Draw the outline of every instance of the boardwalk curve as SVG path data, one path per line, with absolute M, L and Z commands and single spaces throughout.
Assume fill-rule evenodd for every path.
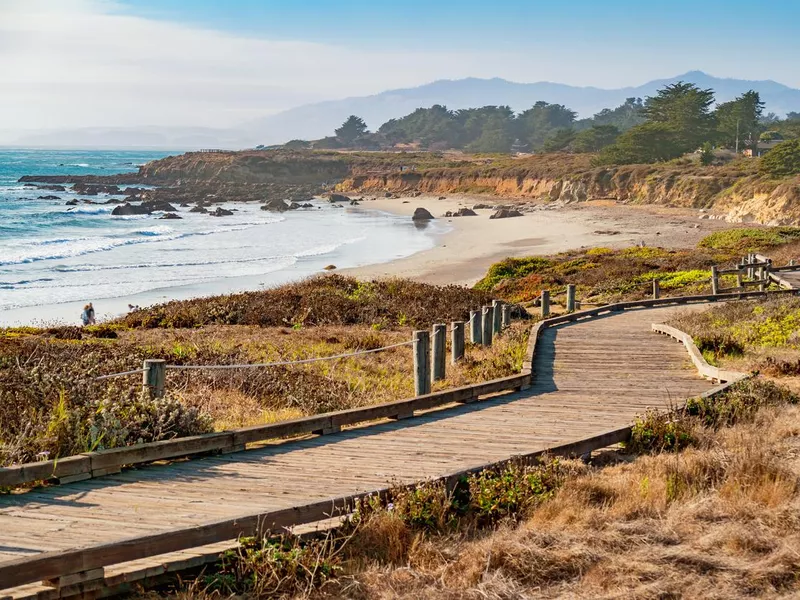
M 530 389 L 503 395 L 490 400 L 433 411 L 416 418 L 347 430 L 338 434 L 270 445 L 261 449 L 164 465 L 154 465 L 105 477 L 0 498 L 0 564 L 41 553 L 88 547 L 268 510 L 279 509 L 383 487 L 390 482 L 409 483 L 585 439 L 627 426 L 645 408 L 665 408 L 708 390 L 714 385 L 698 375 L 681 343 L 651 332 L 651 324 L 662 322 L 677 309 L 671 307 L 621 312 L 542 330 L 534 362 L 535 381 Z M 15 595 L 26 596 L 20 587 Z

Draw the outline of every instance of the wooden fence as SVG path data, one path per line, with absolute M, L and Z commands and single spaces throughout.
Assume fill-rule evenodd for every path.
M 343 426 L 384 418 L 412 418 L 415 413 L 448 404 L 476 401 L 489 394 L 527 388 L 531 383 L 538 339 L 545 328 L 625 310 L 762 297 L 768 296 L 762 292 L 739 293 L 665 298 L 619 303 L 552 317 L 536 323 L 531 331 L 526 357 L 520 374 L 477 384 L 374 406 L 335 412 L 269 425 L 91 453 L 67 458 L 0 470 L 0 486 L 55 476 L 87 476 L 118 471 L 124 465 L 203 454 L 213 451 L 223 452 L 241 450 L 249 443 L 304 433 L 333 433 Z M 390 488 L 383 488 L 290 508 L 240 516 L 236 518 L 85 548 L 39 554 L 0 564 L 0 589 L 69 575 L 88 572 L 112 565 L 268 531 L 323 520 L 332 516 L 347 514 L 364 497 L 387 494 Z M 541 455 L 575 456 L 625 441 L 629 438 L 631 429 L 627 426 L 576 442 L 475 467 L 442 476 L 437 481 L 454 482 L 465 475 L 515 462 L 534 463 Z M 661 332 L 674 337 L 685 344 L 701 374 L 728 382 L 705 393 L 704 398 L 722 391 L 743 375 L 712 370 L 686 334 L 664 326 L 654 326 Z M 784 290 L 768 294 L 798 294 L 798 290 Z

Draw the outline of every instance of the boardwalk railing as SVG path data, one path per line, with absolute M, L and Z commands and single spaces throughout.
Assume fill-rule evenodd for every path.
M 748 287 L 758 287 L 759 291 L 765 291 L 772 282 L 785 289 L 792 289 L 793 285 L 781 277 L 778 273 L 800 271 L 800 265 L 796 265 L 794 260 L 783 266 L 774 266 L 771 258 L 757 253 L 752 253 L 742 258 L 740 263 L 729 269 L 721 269 L 712 266 L 712 293 L 728 293 L 738 291 L 746 291 Z M 736 275 L 736 287 L 720 288 L 720 277 L 727 275 Z
M 0 564 L 0 588 L 7 588 L 45 580 L 68 581 L 67 577 L 102 579 L 104 567 L 210 544 L 314 522 L 350 513 L 361 499 L 389 494 L 391 487 L 387 486 L 366 492 L 348 495 L 304 505 L 254 514 L 122 540 L 117 542 L 69 550 L 43 553 L 18 559 Z M 331 426 L 336 423 L 347 424 L 385 416 L 411 416 L 415 410 L 423 410 L 451 402 L 463 402 L 476 399 L 485 394 L 528 386 L 535 375 L 532 371 L 538 338 L 545 329 L 573 321 L 588 319 L 623 310 L 718 301 L 743 297 L 765 297 L 763 293 L 756 292 L 745 294 L 700 296 L 658 299 L 621 303 L 563 315 L 540 321 L 531 331 L 527 355 L 521 374 L 486 383 L 388 404 L 327 414 L 296 421 L 212 435 L 233 437 L 225 444 L 232 444 L 264 439 L 265 433 L 285 435 L 296 428 L 307 431 L 312 427 Z M 628 440 L 632 427 L 626 426 L 578 441 L 485 464 L 441 476 L 434 480 L 450 485 L 467 475 L 513 463 L 531 464 L 537 462 L 543 455 L 576 456 Z M 727 389 L 742 374 L 712 373 L 688 335 L 672 328 L 661 330 L 685 343 L 701 374 L 712 374 L 717 379 L 729 379 L 727 383 L 706 392 L 700 397 L 711 397 Z M 166 448 L 171 442 L 119 449 L 117 457 L 130 461 L 133 455 L 157 447 Z M 179 445 L 187 440 L 175 440 Z
M 724 370 L 709 364 L 703 356 L 690 335 L 673 327 L 663 324 L 651 324 L 652 331 L 672 337 L 683 344 L 690 356 L 693 363 L 700 375 L 715 382 L 720 383 L 736 382 L 746 377 L 746 374 L 735 371 Z
M 118 473 L 125 466 L 213 453 L 230 453 L 245 450 L 247 444 L 306 434 L 326 435 L 339 432 L 342 427 L 380 419 L 402 419 L 414 416 L 414 412 L 426 410 L 454 403 L 469 403 L 487 395 L 521 388 L 528 384 L 531 375 L 525 372 L 507 377 L 431 393 L 431 382 L 444 378 L 445 364 L 444 324 L 433 325 L 433 343 L 427 331 L 416 331 L 412 341 L 341 355 L 272 363 L 232 365 L 168 365 L 161 359 L 146 359 L 142 369 L 102 376 L 97 379 L 142 374 L 144 387 L 157 397 L 165 393 L 165 369 L 239 369 L 298 364 L 362 355 L 414 344 L 415 358 L 415 383 L 416 397 L 359 408 L 337 411 L 269 424 L 84 453 L 67 457 L 0 468 L 0 486 L 17 486 L 48 479 L 55 483 L 68 483 Z M 499 335 L 511 322 L 511 306 L 496 300 L 493 305 L 484 307 L 476 326 L 483 331 L 482 343 L 490 346 L 492 337 Z M 451 324 L 451 361 L 455 363 L 463 358 L 465 345 L 465 323 L 458 321 Z M 438 367 L 435 373 L 431 368 L 432 356 Z

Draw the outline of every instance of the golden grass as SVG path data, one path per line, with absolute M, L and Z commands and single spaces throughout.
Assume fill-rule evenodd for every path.
M 703 434 L 700 445 L 680 453 L 645 456 L 567 479 L 552 499 L 534 508 L 528 519 L 518 525 L 507 524 L 494 531 L 476 531 L 437 536 L 410 532 L 388 513 L 359 533 L 360 559 L 350 564 L 350 574 L 335 585 L 312 594 L 319 597 L 381 598 L 682 598 L 797 597 L 800 591 L 800 407 L 763 408 L 753 422 Z

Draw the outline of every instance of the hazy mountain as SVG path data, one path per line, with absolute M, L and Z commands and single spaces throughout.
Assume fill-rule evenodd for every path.
M 671 78 L 652 81 L 640 86 L 615 89 L 604 89 L 593 87 L 578 87 L 548 82 L 528 83 L 516 83 L 501 79 L 480 79 L 442 80 L 414 88 L 392 90 L 371 96 L 348 98 L 305 105 L 245 124 L 246 136 L 254 143 L 269 144 L 282 143 L 292 139 L 316 139 L 329 135 L 352 113 L 363 118 L 371 129 L 375 129 L 388 120 L 405 115 L 418 108 L 440 103 L 452 109 L 492 105 L 508 105 L 517 111 L 524 110 L 540 100 L 564 105 L 578 112 L 580 117 L 588 117 L 604 108 L 612 108 L 622 103 L 628 97 L 643 97 L 652 95 L 664 85 L 682 80 L 715 90 L 717 102 L 723 102 L 751 89 L 758 91 L 767 105 L 766 109 L 782 116 L 788 111 L 800 111 L 800 91 L 772 81 L 753 81 L 717 78 L 699 71 L 694 71 Z
M 640 86 L 615 89 L 580 87 L 548 82 L 517 83 L 498 78 L 482 79 L 441 80 L 418 87 L 386 91 L 372 96 L 347 98 L 305 105 L 246 123 L 236 129 L 222 129 L 178 127 L 100 128 L 40 132 L 21 135 L 10 141 L 4 135 L 1 143 L 30 146 L 113 148 L 133 147 L 146 148 L 192 149 L 213 147 L 232 148 L 281 143 L 294 139 L 318 139 L 331 134 L 351 113 L 363 117 L 372 130 L 388 120 L 403 116 L 418 108 L 442 104 L 452 109 L 507 104 L 517 111 L 525 110 L 539 100 L 562 104 L 578 112 L 581 117 L 588 117 L 604 108 L 613 108 L 629 97 L 643 97 L 651 95 L 666 84 L 682 80 L 715 90 L 717 102 L 723 102 L 751 89 L 758 91 L 767 105 L 766 109 L 782 116 L 789 111 L 800 111 L 800 91 L 773 81 L 753 81 L 717 78 L 698 70 L 671 78 L 652 81 Z

